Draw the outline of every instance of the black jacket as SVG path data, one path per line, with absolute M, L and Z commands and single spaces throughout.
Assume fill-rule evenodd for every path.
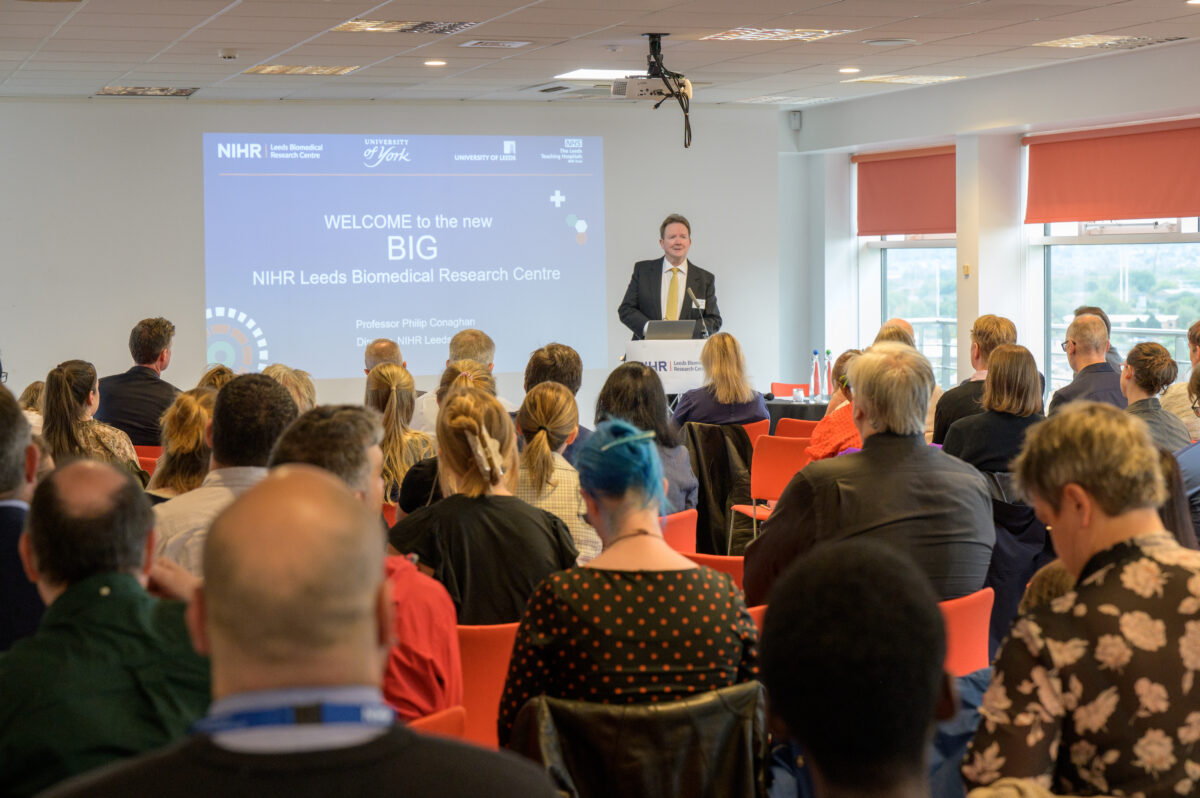
M 624 297 L 618 309 L 619 318 L 633 333 L 633 340 L 643 340 L 645 324 L 650 320 L 662 320 L 662 287 L 663 257 L 653 260 L 637 262 Z M 686 284 L 682 295 L 683 303 L 680 320 L 701 319 L 701 312 L 693 307 L 685 289 L 690 288 L 697 298 L 706 304 L 703 314 L 709 335 L 720 330 L 722 322 L 715 294 L 715 280 L 712 274 L 688 261 Z

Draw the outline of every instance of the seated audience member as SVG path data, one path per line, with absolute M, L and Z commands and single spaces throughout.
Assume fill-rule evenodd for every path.
M 394 610 L 392 623 L 394 644 L 390 650 L 383 685 L 385 700 L 403 719 L 410 720 L 462 703 L 462 683 L 455 610 L 446 590 L 437 581 L 419 572 L 413 562 L 401 556 L 389 556 L 384 563 L 391 582 L 390 595 Z M 300 416 L 283 432 L 271 455 L 271 468 L 292 464 L 312 465 L 329 472 L 346 484 L 367 510 L 378 513 L 383 497 L 383 431 L 378 412 L 364 406 L 321 406 Z M 381 523 L 376 523 L 381 548 L 387 543 Z
M 93 418 L 100 401 L 98 383 L 94 366 L 82 360 L 68 360 L 55 367 L 47 376 L 44 398 L 43 435 L 55 459 L 62 462 L 72 458 L 89 458 L 112 464 L 118 468 L 139 476 L 143 475 L 133 445 L 125 432 Z
M 438 458 L 434 456 L 415 463 L 406 473 L 400 487 L 397 517 L 402 517 L 415 511 L 421 507 L 430 505 L 443 499 L 443 491 L 438 479 Z M 477 361 L 452 361 L 443 372 L 437 389 L 425 396 L 433 396 L 435 407 L 439 405 L 450 390 L 457 387 L 474 387 L 495 396 L 495 382 L 489 370 Z
M 438 473 L 446 499 L 421 508 L 396 523 L 389 532 L 390 543 L 398 552 L 417 554 L 419 566 L 445 585 L 458 611 L 458 623 L 469 625 L 517 622 L 533 590 L 547 574 L 573 566 L 579 555 L 562 520 L 513 496 L 518 474 L 514 429 L 509 415 L 491 394 L 476 388 L 454 388 L 443 398 L 438 419 Z
M 580 356 L 572 347 L 558 343 L 550 343 L 531 353 L 524 375 L 524 390 L 528 393 L 535 385 L 548 381 L 556 382 L 567 387 L 573 397 L 577 396 L 582 383 L 583 364 Z M 574 466 L 577 455 L 593 431 L 580 424 L 575 440 L 567 446 L 566 450 L 562 453 L 567 462 Z
M 756 630 L 737 587 L 727 575 L 696 565 L 664 542 L 659 525 L 664 480 L 652 432 L 644 432 L 620 420 L 602 422 L 580 455 L 579 472 L 587 511 L 604 543 L 604 551 L 587 565 L 551 575 L 538 586 L 521 619 L 501 702 L 497 729 L 502 746 L 508 741 L 516 714 L 528 699 L 537 695 L 614 704 L 666 701 L 756 678 L 757 671 Z M 593 601 L 593 594 L 605 595 L 604 602 Z
M 43 397 L 45 382 L 40 380 L 29 384 L 21 393 L 18 402 L 32 430 L 32 434 L 41 435 L 42 419 Z
M 746 375 L 745 358 L 737 339 L 728 333 L 720 332 L 711 336 L 702 347 L 701 361 L 705 374 L 705 386 L 685 392 L 680 396 L 674 414 L 675 422 L 680 425 L 690 421 L 713 424 L 745 424 L 770 418 L 762 394 L 755 391 Z
M 16 640 L 30 636 L 36 631 L 44 610 L 44 604 L 35 586 L 25 577 L 18 550 L 18 542 L 23 530 L 39 468 L 39 450 L 33 442 L 29 424 L 11 393 L 0 385 L 0 652 L 8 650 Z
M 1189 396 L 1188 381 L 1186 380 L 1171 384 L 1161 398 L 1162 408 L 1176 415 L 1183 422 L 1189 433 L 1189 440 L 1193 441 L 1200 440 L 1200 419 L 1192 409 L 1192 401 Z M 1190 326 L 1187 333 L 1187 338 L 1192 374 L 1200 370 L 1200 320 Z
M 892 318 L 885 322 L 878 332 L 873 344 L 884 342 L 892 342 L 905 344 L 916 349 L 915 332 L 910 322 L 900 318 Z M 927 409 L 924 432 L 924 436 L 927 443 L 933 440 L 936 407 L 943 393 L 942 388 L 935 383 L 932 389 Z
M 449 356 L 446 362 L 447 367 L 458 361 L 471 361 L 481 364 L 490 375 L 494 367 L 495 345 L 492 339 L 481 330 L 468 328 L 460 331 L 451 338 L 449 345 Z M 436 396 L 431 391 L 418 398 L 415 405 L 412 428 L 436 438 L 438 409 L 439 403 Z M 498 395 L 496 398 L 508 413 L 515 413 L 519 406 Z
M 936 404 L 932 443 L 942 444 L 951 425 L 958 419 L 983 412 L 981 398 L 984 392 L 984 381 L 988 372 L 990 355 L 997 346 L 1016 344 L 1017 335 L 1015 325 L 1007 318 L 988 314 L 977 318 L 970 332 L 971 342 L 969 355 L 974 374 L 969 378 L 943 394 Z
M 1105 336 L 1108 343 L 1105 352 L 1105 360 L 1116 373 L 1120 374 L 1124 361 L 1118 351 L 1111 345 L 1111 322 L 1109 317 L 1103 309 L 1097 306 L 1079 306 L 1074 311 L 1074 316 L 1091 315 L 1098 317 L 1103 323 L 1105 328 Z
M 208 662 L 193 651 L 185 628 L 183 603 L 152 598 L 141 585 L 150 568 L 153 545 L 153 512 L 140 484 L 107 464 L 80 460 L 59 468 L 35 490 L 19 549 L 24 569 L 48 607 L 34 636 L 18 641 L 0 661 L 0 794 L 33 795 L 65 778 L 160 746 L 182 737 L 210 703 Z
M 275 363 L 268 366 L 262 370 L 262 374 L 276 381 L 285 388 L 293 400 L 300 414 L 306 413 L 316 406 L 315 386 L 309 373 L 305 371 L 292 368 L 283 364 Z
M 129 350 L 135 365 L 125 372 L 103 378 L 99 384 L 100 403 L 95 415 L 97 419 L 126 433 L 135 446 L 158 446 L 160 438 L 159 420 L 178 392 L 174 386 L 162 379 L 161 374 L 170 365 L 175 326 L 164 317 L 142 319 L 131 331 L 129 339 Z
M 1188 501 L 1194 529 L 1198 537 L 1200 537 L 1200 444 L 1194 443 L 1176 452 L 1176 456 L 1185 492 Z M 1200 419 L 1200 369 L 1194 368 L 1188 383 L 1189 394 L 1194 415 Z
M 853 421 L 852 392 L 847 375 L 849 364 L 856 357 L 861 354 L 861 350 L 851 349 L 841 354 L 832 367 L 833 381 L 842 400 L 834 411 L 825 415 L 812 431 L 810 446 L 806 450 L 812 460 L 824 459 L 836 456 L 846 449 L 862 447 L 862 441 Z
M 1165 499 L 1159 455 L 1143 422 L 1110 406 L 1089 402 L 1070 405 L 1031 430 L 1014 467 L 1018 485 L 1049 529 L 1059 559 L 1076 581 L 1074 590 L 1017 618 L 995 662 L 994 676 L 980 709 L 983 719 L 962 766 L 968 787 L 988 784 L 1001 777 L 1032 778 L 1058 793 L 1163 796 L 1193 793 L 1193 780 L 1187 752 L 1199 736 L 1191 684 L 1200 664 L 1197 648 L 1200 626 L 1194 619 L 1200 606 L 1200 553 L 1182 548 L 1163 527 L 1156 509 Z
M 1121 372 L 1119 387 L 1127 402 L 1126 412 L 1142 419 L 1149 427 L 1152 438 L 1158 446 L 1173 452 L 1188 446 L 1192 442 L 1186 426 L 1173 414 L 1163 409 L 1157 397 L 1176 379 L 1178 368 L 1170 352 L 1163 345 L 1153 342 L 1142 342 L 1131 348 Z
M 1011 462 L 1019 453 L 1027 431 L 1034 425 L 1043 420 L 1041 382 L 1032 354 L 1023 346 L 1005 344 L 997 347 L 991 352 L 981 400 L 982 412 L 965 416 L 955 421 L 946 433 L 943 451 L 955 456 L 985 472 L 1009 472 Z
M 886 342 L 874 345 L 850 363 L 849 378 L 854 391 L 853 420 L 864 442 L 862 451 L 809 464 L 792 478 L 758 538 L 746 550 L 744 584 L 749 605 L 765 603 L 775 578 L 792 562 L 824 543 L 862 536 L 882 540 L 907 551 L 927 575 L 940 599 L 956 598 L 982 588 L 995 540 L 991 500 L 984 478 L 975 468 L 925 443 L 922 431 L 933 380 L 931 363 L 916 350 L 903 344 Z
M 1048 414 L 1053 414 L 1068 402 L 1080 399 L 1103 402 L 1123 409 L 1127 403 L 1120 389 L 1120 373 L 1105 360 L 1109 346 L 1105 322 L 1097 315 L 1083 314 L 1076 317 L 1068 327 L 1062 347 L 1075 374 L 1073 381 L 1054 393 L 1049 405 Z
M 217 392 L 209 388 L 187 390 L 178 395 L 161 420 L 163 452 L 147 487 L 147 492 L 154 503 L 164 501 L 199 487 L 208 471 L 211 454 L 207 433 Z
M 238 375 L 228 366 L 218 364 L 211 367 L 205 372 L 197 383 L 196 388 L 211 388 L 218 391 Z
M 551 798 L 555 793 L 538 769 L 520 759 L 413 732 L 394 723 L 379 686 L 389 636 L 388 597 L 377 512 L 364 508 L 336 478 L 312 468 L 295 466 L 278 470 L 219 515 L 205 544 L 210 577 L 196 592 L 187 620 L 196 648 L 212 657 L 212 705 L 193 736 L 181 743 L 67 783 L 50 794 L 54 798 L 151 795 L 166 798 L 220 795 L 268 796 L 347 795 L 368 797 L 401 795 L 490 796 L 497 798 Z
M 297 416 L 296 406 L 287 391 L 275 381 L 260 374 L 248 374 L 237 377 L 218 392 L 206 436 L 211 452 L 209 470 L 198 488 L 155 506 L 156 530 L 159 540 L 157 554 L 173 559 L 194 575 L 203 575 L 203 541 L 212 520 L 239 495 L 264 477 L 271 450 L 281 433 Z
M 37 482 L 39 483 L 55 469 L 56 465 L 52 455 L 43 437 L 39 435 L 32 435 L 32 441 L 38 451 L 39 457 L 37 472 Z
M 377 338 L 370 342 L 364 350 L 364 374 L 369 375 L 374 368 L 380 365 L 388 364 L 406 368 L 406 363 L 403 359 L 399 345 L 396 341 L 386 338 Z
M 381 445 L 383 455 L 384 497 L 389 503 L 397 501 L 404 476 L 413 465 L 436 454 L 434 443 L 430 437 L 409 427 L 412 418 L 415 393 L 413 377 L 404 366 L 388 363 L 382 363 L 369 370 L 364 404 L 382 413 L 383 423 L 383 439 Z
M 853 540 L 827 546 L 789 568 L 772 591 L 762 634 L 762 679 L 766 686 L 774 729 L 801 746 L 818 796 L 869 798 L 931 795 L 926 756 L 936 721 L 953 715 L 954 701 L 943 666 L 947 642 L 937 598 L 910 558 L 875 540 Z
M 656 445 L 667 484 L 663 513 L 672 513 L 697 507 L 699 483 L 693 471 L 689 455 L 677 427 L 668 415 L 666 398 L 660 378 L 654 370 L 639 362 L 626 362 L 612 371 L 603 386 L 597 399 L 595 419 L 597 424 L 610 419 L 621 419 L 640 429 L 654 432 Z
M 542 382 L 530 388 L 516 417 L 517 427 L 526 444 L 520 455 L 520 469 L 516 497 L 534 506 L 552 513 L 565 523 L 579 553 L 577 564 L 585 564 L 600 553 L 601 543 L 593 527 L 584 518 L 586 510 L 581 497 L 578 473 L 562 454 L 574 439 L 578 429 L 578 410 L 573 396 L 568 388 L 556 382 Z

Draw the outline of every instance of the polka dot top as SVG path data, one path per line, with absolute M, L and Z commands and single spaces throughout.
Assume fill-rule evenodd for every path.
M 742 595 L 729 576 L 706 567 L 675 571 L 615 571 L 578 567 L 549 575 L 534 592 L 521 620 L 500 706 L 498 732 L 502 746 L 507 743 L 517 713 L 530 697 L 542 694 L 560 698 L 608 703 L 646 703 L 669 700 L 751 679 L 757 677 L 757 628 L 747 612 Z

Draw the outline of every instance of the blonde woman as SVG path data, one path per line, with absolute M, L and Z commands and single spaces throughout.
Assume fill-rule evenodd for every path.
M 566 525 L 558 518 L 513 496 L 518 474 L 515 435 L 510 417 L 494 396 L 477 388 L 452 389 L 441 401 L 437 429 L 439 478 L 446 497 L 401 519 L 389 532 L 389 542 L 398 552 L 418 555 L 418 566 L 443 583 L 455 604 L 460 625 L 493 624 L 517 622 L 536 586 L 551 573 L 573 566 L 578 555 Z
M 89 458 L 106 462 L 139 476 L 145 484 L 145 473 L 140 469 L 136 453 L 127 433 L 92 418 L 99 406 L 99 389 L 96 371 L 91 363 L 80 360 L 68 360 L 60 364 L 48 373 L 43 398 L 43 425 L 42 434 L 55 460 L 60 463 L 73 458 Z
M 681 425 L 689 421 L 716 424 L 744 424 L 765 419 L 769 416 L 763 396 L 754 390 L 747 377 L 745 359 L 739 342 L 729 333 L 717 333 L 709 338 L 701 351 L 701 361 L 706 377 L 705 386 L 686 392 L 680 397 L 674 415 L 676 423 Z
M 587 512 L 581 497 L 578 472 L 564 457 L 563 452 L 575 440 L 578 433 L 578 410 L 574 397 L 568 388 L 556 382 L 541 382 L 529 390 L 516 417 L 518 429 L 526 443 L 520 457 L 520 469 L 516 496 L 534 506 L 552 513 L 567 525 L 579 553 L 577 564 L 584 565 L 601 552 L 601 542 L 594 529 L 582 516 Z
M 153 500 L 165 500 L 190 491 L 200 486 L 209 469 L 211 449 L 207 434 L 213 411 L 217 391 L 210 388 L 196 388 L 179 394 L 160 419 L 163 452 L 146 490 Z
M 299 414 L 303 414 L 316 407 L 316 397 L 315 386 L 310 374 L 305 371 L 292 368 L 283 364 L 276 363 L 270 365 L 263 369 L 262 374 L 274 380 L 286 389 L 296 404 Z
M 384 435 L 381 446 L 384 458 L 382 471 L 387 502 L 393 503 L 397 500 L 405 474 L 417 462 L 436 455 L 433 439 L 423 433 L 410 429 L 415 399 L 415 387 L 413 377 L 403 366 L 390 363 L 381 363 L 368 372 L 364 403 L 383 414 Z

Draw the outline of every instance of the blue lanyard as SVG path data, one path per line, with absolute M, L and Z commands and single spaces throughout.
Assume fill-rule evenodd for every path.
M 281 707 L 273 709 L 243 711 L 205 717 L 193 724 L 192 732 L 212 734 L 233 730 L 270 726 L 282 726 L 335 723 L 382 727 L 392 726 L 395 721 L 394 711 L 385 704 L 377 702 L 362 704 L 334 704 L 326 703 Z

